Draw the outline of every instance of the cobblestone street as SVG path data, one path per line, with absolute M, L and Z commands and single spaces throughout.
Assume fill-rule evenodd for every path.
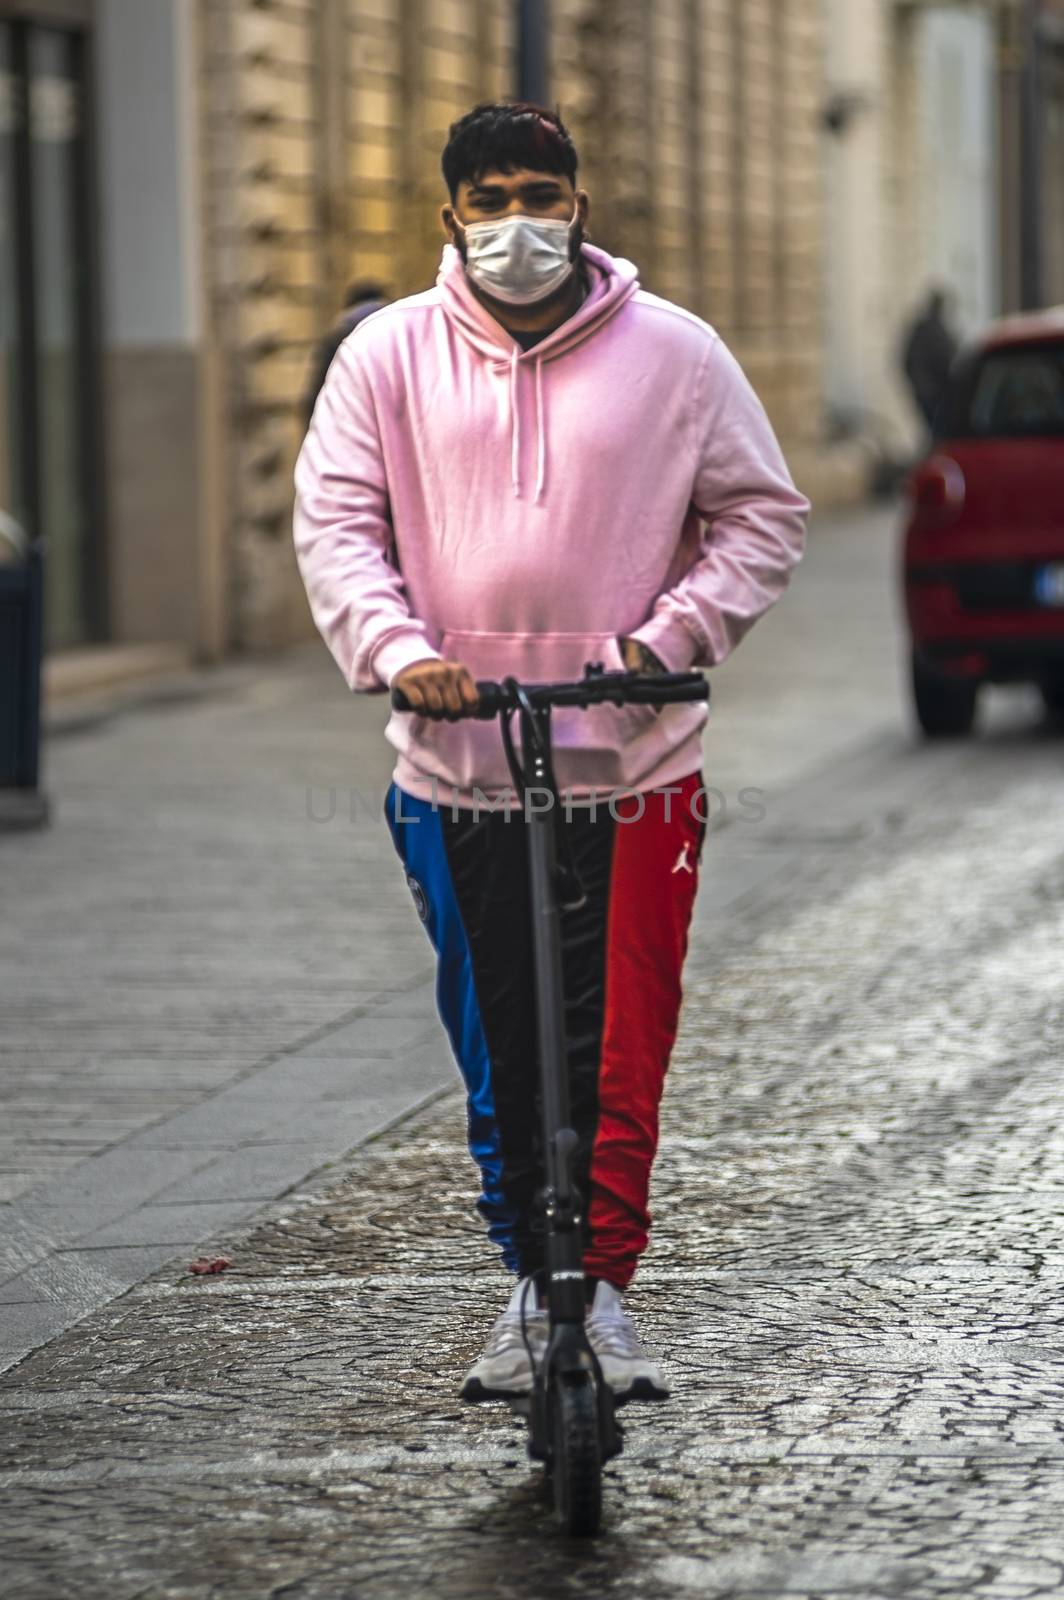
M 5 1600 L 204 1600 L 209 1597 L 381 1600 L 430 1594 L 443 1600 L 661 1599 L 686 1594 L 742 1600 L 984 1596 L 1004 1600 L 1064 1592 L 1064 1246 L 1061 1242 L 1064 853 L 1060 730 L 1027 717 L 1023 696 L 995 700 L 982 739 L 934 750 L 913 744 L 896 720 L 889 624 L 845 606 L 814 558 L 808 590 L 776 637 L 779 673 L 797 675 L 810 614 L 839 603 L 839 682 L 810 685 L 787 744 L 762 731 L 772 805 L 756 829 L 735 821 L 711 834 L 655 1173 L 652 1242 L 629 1299 L 642 1331 L 674 1380 L 670 1403 L 624 1411 L 625 1452 L 608 1470 L 606 1536 L 588 1547 L 559 1541 L 520 1427 L 503 1407 L 461 1407 L 455 1391 L 508 1288 L 474 1217 L 462 1098 L 453 1086 L 327 1171 L 319 1171 L 218 1239 L 235 1264 L 224 1276 L 193 1278 L 175 1261 L 47 1343 L 0 1379 L 0 1489 Z M 747 677 L 721 696 L 723 726 L 765 695 L 754 650 Z M 887 546 L 877 533 L 858 564 L 879 574 Z M 716 772 L 753 783 L 730 744 Z M 396 993 L 375 1015 L 406 1015 Z

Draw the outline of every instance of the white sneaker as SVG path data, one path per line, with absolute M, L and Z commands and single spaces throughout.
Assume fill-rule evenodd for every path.
M 658 1366 L 648 1358 L 641 1346 L 634 1324 L 622 1308 L 620 1295 L 612 1285 L 601 1279 L 596 1284 L 594 1300 L 589 1310 L 586 1327 L 589 1340 L 598 1358 L 604 1377 L 616 1396 L 634 1400 L 654 1400 L 667 1398 L 670 1392 Z
M 531 1393 L 533 1385 L 533 1358 L 537 1365 L 542 1360 L 548 1342 L 549 1320 L 547 1310 L 538 1308 L 536 1288 L 530 1277 L 519 1281 L 512 1294 L 508 1306 L 495 1323 L 483 1353 L 468 1373 L 461 1390 L 461 1399 L 474 1402 Z M 522 1329 L 522 1304 L 524 1304 L 524 1333 Z

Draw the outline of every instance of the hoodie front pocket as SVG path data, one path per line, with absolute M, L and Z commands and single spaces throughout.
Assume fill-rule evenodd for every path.
M 666 708 L 659 709 L 647 703 L 628 702 L 621 709 L 627 717 L 634 737 L 639 729 L 655 726 Z M 607 658 L 604 664 L 608 672 L 629 670 L 616 635 L 609 635 L 606 641 L 605 648 Z
M 511 675 L 523 683 L 582 680 L 587 663 L 600 663 L 606 672 L 625 670 L 616 635 L 571 633 L 527 634 L 445 630 L 439 648 L 444 658 L 464 665 L 475 680 L 501 681 Z M 621 786 L 631 768 L 633 747 L 647 735 L 654 739 L 662 722 L 653 706 L 604 704 L 588 708 L 554 708 L 551 719 L 555 771 L 560 789 Z M 498 720 L 464 718 L 455 722 L 408 716 L 401 748 L 420 770 L 469 792 L 475 785 L 486 793 L 512 788 Z M 519 739 L 519 720 L 516 714 L 511 724 L 516 744 Z M 390 742 L 398 742 L 389 723 Z

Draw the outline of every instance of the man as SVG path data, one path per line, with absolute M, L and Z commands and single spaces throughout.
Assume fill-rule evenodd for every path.
M 296 551 L 316 622 L 352 690 L 403 689 L 416 714 L 393 713 L 385 734 L 399 752 L 385 813 L 417 906 L 439 958 L 438 1004 L 468 1089 L 468 1138 L 484 1184 L 478 1207 L 518 1284 L 462 1390 L 469 1400 L 528 1391 L 533 1373 L 521 1325 L 524 1308 L 533 1354 L 544 1349 L 542 1229 L 537 1079 L 525 822 L 496 804 L 512 791 L 497 723 L 458 718 L 476 702 L 475 679 L 513 675 L 525 681 L 579 678 L 587 661 L 648 672 L 716 665 L 783 591 L 802 551 L 808 502 L 795 489 L 761 405 L 717 334 L 697 317 L 640 289 L 635 266 L 586 242 L 589 196 L 576 186 L 577 154 L 559 117 L 535 105 L 481 105 L 453 125 L 441 162 L 451 198 L 440 213 L 448 239 L 435 287 L 378 313 L 343 345 L 329 375 L 297 467 Z M 589 1301 L 588 1332 L 609 1383 L 632 1399 L 668 1393 L 660 1370 L 644 1353 L 621 1299 L 648 1239 L 647 1196 L 663 1082 L 678 1023 L 683 963 L 705 829 L 701 737 L 708 711 L 703 704 L 554 711 L 555 778 L 567 804 L 558 815 L 588 897 L 562 914 L 566 1026 Z
M 303 401 L 304 431 L 308 428 L 317 399 L 336 353 L 340 346 L 361 322 L 388 303 L 385 291 L 378 283 L 367 280 L 356 280 L 350 284 L 345 294 L 343 310 L 333 324 L 317 343 L 312 354 L 310 379 Z
M 945 391 L 958 346 L 947 322 L 948 298 L 942 289 L 933 289 L 925 305 L 904 335 L 901 357 L 902 366 L 912 392 L 914 401 L 929 431 L 933 430 L 935 416 Z

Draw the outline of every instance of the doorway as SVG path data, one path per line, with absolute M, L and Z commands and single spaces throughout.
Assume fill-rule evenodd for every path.
M 33 20 L 32 7 L 0 5 L 0 509 L 42 544 L 44 559 L 44 630 L 46 651 L 62 650 L 94 642 L 106 637 L 100 495 L 100 416 L 96 329 L 91 150 L 89 135 L 89 30 L 59 23 Z

